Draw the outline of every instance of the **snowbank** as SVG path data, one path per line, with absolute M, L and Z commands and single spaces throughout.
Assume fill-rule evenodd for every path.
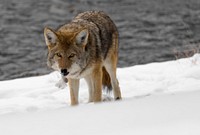
M 21 135 L 42 135 L 46 134 L 50 135 L 75 134 L 79 135 L 82 134 L 131 134 L 141 135 L 148 134 L 158 135 L 179 134 L 183 135 L 200 134 L 199 124 L 200 126 L 200 53 L 193 56 L 194 57 L 161 63 L 154 63 L 118 69 L 118 77 L 122 93 L 123 99 L 124 100 L 115 102 L 113 101 L 100 103 L 100 104 L 87 103 L 88 95 L 86 83 L 82 80 L 80 86 L 80 104 L 76 107 L 69 107 L 69 94 L 68 87 L 64 89 L 58 89 L 55 85 L 60 78 L 59 73 L 55 72 L 43 76 L 4 81 L 0 81 L 0 132 L 4 135 L 20 134 Z M 112 94 L 109 96 L 103 95 L 104 98 L 112 98 Z

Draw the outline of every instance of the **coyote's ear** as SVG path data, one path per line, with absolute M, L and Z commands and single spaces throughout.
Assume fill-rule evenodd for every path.
M 56 33 L 51 29 L 46 27 L 44 30 L 44 34 L 46 45 L 56 44 L 54 43 L 56 43 L 57 37 Z
M 81 31 L 77 34 L 76 39 L 76 43 L 79 45 L 85 46 L 87 44 L 88 40 L 88 36 L 89 34 L 87 29 L 85 29 Z

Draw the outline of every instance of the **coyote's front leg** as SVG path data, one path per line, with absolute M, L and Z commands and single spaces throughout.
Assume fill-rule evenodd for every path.
M 78 100 L 79 86 L 79 79 L 68 79 L 69 87 L 70 91 L 71 105 L 77 105 L 78 104 Z
M 102 97 L 102 67 L 100 66 L 97 67 L 99 68 L 95 68 L 93 72 L 91 77 L 92 77 L 93 94 L 93 101 L 96 102 L 100 102 Z

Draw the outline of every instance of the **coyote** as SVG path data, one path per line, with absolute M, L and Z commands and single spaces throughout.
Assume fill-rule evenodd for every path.
M 78 104 L 79 79 L 83 78 L 86 80 L 89 90 L 89 102 L 100 102 L 102 99 L 102 86 L 113 90 L 115 100 L 121 99 L 121 93 L 118 81 L 116 77 L 117 64 L 118 58 L 118 33 L 117 29 L 115 25 L 108 15 L 101 11 L 88 11 L 78 14 L 70 23 L 60 26 L 58 29 L 54 30 L 48 27 L 45 27 L 44 32 L 45 41 L 48 48 L 48 56 L 47 65 L 55 70 L 59 71 L 63 77 L 68 79 L 69 87 L 70 91 L 71 105 L 75 105 Z

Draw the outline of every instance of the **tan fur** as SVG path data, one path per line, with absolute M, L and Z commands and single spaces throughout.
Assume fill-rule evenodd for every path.
M 111 80 L 109 75 L 104 66 L 102 69 L 102 85 L 106 88 L 104 89 L 111 90 L 112 89 Z
M 76 105 L 78 103 L 79 79 L 84 78 L 88 84 L 89 94 L 89 102 L 100 102 L 102 97 L 102 85 L 109 88 L 109 89 L 113 89 L 115 99 L 121 99 L 121 94 L 118 81 L 116 77 L 117 64 L 118 58 L 118 32 L 116 27 L 112 20 L 103 12 L 99 11 L 90 11 L 79 14 L 70 22 L 60 27 L 56 30 L 51 29 L 47 27 L 44 29 L 44 33 L 45 41 L 48 47 L 48 57 L 47 64 L 52 68 L 62 73 L 64 77 L 68 79 L 69 84 L 71 101 L 71 105 Z

